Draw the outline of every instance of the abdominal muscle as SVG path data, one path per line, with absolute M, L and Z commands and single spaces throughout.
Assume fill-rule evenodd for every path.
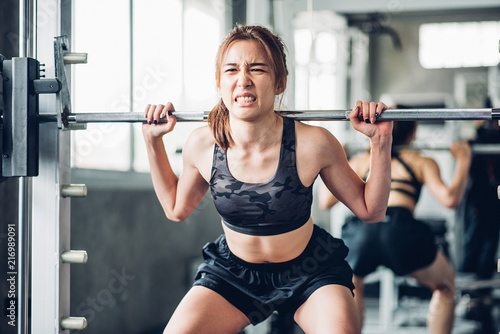
M 243 234 L 232 230 L 222 224 L 229 249 L 237 257 L 247 262 L 254 263 L 277 263 L 289 261 L 299 256 L 305 249 L 312 235 L 313 229 L 313 222 L 311 217 L 307 223 L 295 230 L 282 234 L 267 236 L 256 236 Z

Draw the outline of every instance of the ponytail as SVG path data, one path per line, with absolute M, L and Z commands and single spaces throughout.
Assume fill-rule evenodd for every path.
M 208 116 L 208 125 L 212 132 L 214 136 L 216 142 L 219 147 L 221 147 L 225 152 L 234 142 L 232 138 L 229 123 L 229 112 L 227 108 L 221 98 L 219 101 L 211 111 Z

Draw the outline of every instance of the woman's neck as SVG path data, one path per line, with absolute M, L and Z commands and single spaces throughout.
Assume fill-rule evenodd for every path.
M 241 120 L 233 119 L 230 120 L 231 128 L 231 134 L 236 148 L 248 149 L 251 148 L 259 150 L 264 150 L 271 146 L 277 142 L 281 142 L 282 130 L 281 132 L 283 119 L 274 113 L 259 120 L 250 122 Z

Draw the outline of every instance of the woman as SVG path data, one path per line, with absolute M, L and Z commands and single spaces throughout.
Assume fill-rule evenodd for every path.
M 174 221 L 183 221 L 193 211 L 210 188 L 215 205 L 222 218 L 224 234 L 203 248 L 205 262 L 199 269 L 193 286 L 176 309 L 163 333 L 237 333 L 251 323 L 256 324 L 266 319 L 274 310 L 294 315 L 294 321 L 308 333 L 360 333 L 359 321 L 352 293 L 352 272 L 345 259 L 347 250 L 344 244 L 313 224 L 311 217 L 312 185 L 317 176 L 321 175 L 330 190 L 354 212 L 368 221 L 378 221 L 384 217 L 389 190 L 389 172 L 392 122 L 376 122 L 386 105 L 358 101 L 349 116 L 353 127 L 370 137 L 372 145 L 372 176 L 365 184 L 352 170 L 338 141 L 326 130 L 281 117 L 275 110 L 275 99 L 285 91 L 287 79 L 284 45 L 279 38 L 263 27 L 253 26 L 239 26 L 232 31 L 220 46 L 216 60 L 216 83 L 221 99 L 209 115 L 209 125 L 193 131 L 183 148 L 183 170 L 179 179 L 172 171 L 164 148 L 163 135 L 173 130 L 176 122 L 172 104 L 147 106 L 145 112 L 148 122 L 143 125 L 154 188 L 168 218 Z M 159 124 L 160 117 L 167 117 L 168 122 Z
M 451 333 L 454 316 L 454 272 L 443 252 L 436 247 L 433 234 L 429 226 L 414 219 L 413 215 L 422 185 L 426 185 L 434 197 L 447 208 L 456 208 L 465 190 L 468 170 L 471 158 L 471 148 L 465 143 L 455 143 L 450 147 L 450 151 L 457 161 L 452 182 L 448 187 L 440 177 L 439 167 L 433 159 L 421 155 L 415 150 L 398 150 L 396 146 L 408 146 L 415 137 L 417 123 L 412 121 L 394 122 L 391 168 L 391 186 L 386 217 L 378 224 L 366 224 L 361 217 L 349 217 L 342 229 L 342 237 L 349 249 L 347 260 L 353 269 L 354 276 L 353 280 L 356 290 L 355 302 L 363 319 L 363 299 L 364 277 L 374 271 L 378 266 L 383 265 L 394 271 L 398 276 L 408 275 L 415 278 L 420 284 L 427 286 L 433 291 L 428 316 L 428 327 L 431 333 Z M 362 178 L 371 173 L 369 152 L 350 158 L 351 166 Z M 331 208 L 338 200 L 322 186 L 320 197 L 320 207 L 324 209 Z

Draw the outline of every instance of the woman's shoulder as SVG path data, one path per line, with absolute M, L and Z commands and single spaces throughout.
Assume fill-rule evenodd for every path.
M 328 144 L 333 142 L 338 143 L 338 142 L 334 135 L 330 131 L 325 128 L 319 126 L 307 124 L 298 121 L 295 122 L 296 135 L 299 141 L 315 143 L 316 145 L 323 144 L 323 143 Z
M 295 132 L 296 136 L 296 150 L 298 157 L 301 161 L 307 161 L 312 164 L 323 166 L 331 163 L 331 161 L 336 159 L 340 154 L 344 154 L 342 146 L 332 133 L 326 129 L 318 126 L 306 124 L 300 122 L 296 122 Z
M 438 165 L 434 159 L 425 155 L 419 151 L 415 151 L 407 150 L 409 151 L 400 152 L 400 156 L 403 160 L 405 162 L 410 166 L 416 175 L 419 180 L 422 180 L 424 176 L 427 171 L 434 171 L 439 169 Z
M 427 156 L 420 151 L 416 150 L 405 150 L 400 152 L 399 151 L 399 156 L 406 162 L 412 163 L 425 164 L 434 162 L 433 158 Z
M 196 150 L 205 149 L 209 147 L 213 147 L 215 140 L 211 131 L 208 126 L 205 126 L 196 128 L 191 132 L 186 141 L 185 146 L 186 147 Z
M 191 133 L 189 137 L 197 140 L 210 141 L 214 142 L 214 138 L 210 129 L 207 125 L 204 126 L 195 128 Z

